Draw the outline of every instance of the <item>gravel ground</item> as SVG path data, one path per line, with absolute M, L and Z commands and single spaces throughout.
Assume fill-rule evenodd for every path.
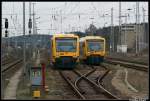
M 125 82 L 125 70 L 124 70 L 125 68 L 118 65 L 114 66 L 116 65 L 113 66 L 112 64 L 111 66 L 107 64 L 113 71 L 111 72 L 113 73 L 107 76 L 111 76 L 109 77 L 113 79 L 107 81 L 111 81 L 113 85 L 113 87 L 110 87 L 112 88 L 114 87 L 115 88 L 122 94 L 120 95 L 124 95 L 123 97 L 124 99 L 128 99 L 138 97 L 140 98 L 147 97 L 149 92 L 148 91 L 148 72 L 139 71 L 134 69 L 130 69 L 126 68 L 128 72 L 128 77 L 127 79 L 131 86 L 132 85 L 136 90 L 137 88 L 138 92 L 135 92 L 128 87 Z M 108 80 L 106 79 L 105 79 L 106 81 Z
M 59 70 L 55 70 L 50 67 L 47 68 L 46 77 L 46 84 L 49 88 L 50 92 L 49 91 L 48 95 L 45 96 L 45 99 L 56 100 L 65 99 L 69 100 L 67 99 L 77 99 L 77 97 L 74 92 L 69 86 L 65 80 L 61 77 L 58 71 Z
M 29 84 L 29 81 L 25 79 L 24 78 L 23 74 L 20 78 L 20 80 L 17 90 L 17 97 L 16 95 L 17 100 L 26 100 L 24 99 L 28 100 L 32 100 L 33 99 L 30 93 L 30 88 L 28 84 Z
M 123 94 L 112 85 L 112 80 L 116 72 L 114 71 L 113 71 L 109 73 L 103 81 L 104 87 L 114 95 L 123 100 L 128 99 L 129 99 L 129 96 Z
M 148 96 L 149 90 L 148 92 L 149 85 L 148 87 L 149 81 L 148 72 L 137 71 L 137 70 L 134 71 L 130 69 L 128 69 L 128 82 L 134 87 L 138 90 L 138 93 L 135 95 L 140 97 L 144 97 Z

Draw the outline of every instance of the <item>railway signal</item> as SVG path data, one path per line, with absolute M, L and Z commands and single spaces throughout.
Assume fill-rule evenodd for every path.
M 5 18 L 5 29 L 6 27 L 5 33 L 5 37 L 8 37 L 8 29 L 7 31 L 8 27 L 8 20 L 9 19 Z
M 32 22 L 31 18 L 30 17 L 28 24 L 29 32 L 29 36 L 31 34 Z
M 31 34 L 31 30 L 29 30 L 29 36 Z
M 5 22 L 5 28 L 8 29 L 8 19 L 6 17 Z
M 32 21 L 33 20 L 29 19 L 28 26 L 29 29 L 33 28 L 32 27 Z
M 5 30 L 5 37 L 8 37 L 8 32 L 9 31 Z

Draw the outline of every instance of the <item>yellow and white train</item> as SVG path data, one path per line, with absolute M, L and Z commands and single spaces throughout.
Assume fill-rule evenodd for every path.
M 51 60 L 54 66 L 60 68 L 74 68 L 79 61 L 79 37 L 77 35 L 71 34 L 55 34 L 51 39 Z
M 106 43 L 105 38 L 98 36 L 88 36 L 80 38 L 80 60 L 85 62 L 86 63 L 90 65 L 99 65 L 102 61 L 103 63 L 103 61 L 105 54 L 105 47 Z

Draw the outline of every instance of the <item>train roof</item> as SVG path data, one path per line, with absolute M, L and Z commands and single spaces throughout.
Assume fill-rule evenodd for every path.
M 80 42 L 91 39 L 101 39 L 105 40 L 106 39 L 100 36 L 88 36 L 80 38 Z
M 78 38 L 78 36 L 74 34 L 57 34 L 53 35 L 53 39 L 55 37 L 74 37 Z

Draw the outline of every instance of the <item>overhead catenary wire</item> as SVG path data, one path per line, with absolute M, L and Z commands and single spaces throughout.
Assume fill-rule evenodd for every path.
M 65 2 L 61 5 L 55 5 L 58 7 L 54 7 L 58 10 L 56 11 L 63 10 L 62 16 L 63 14 L 63 20 L 64 24 L 68 24 L 67 25 L 71 23 L 71 24 L 74 23 L 75 23 L 76 17 L 74 16 L 79 16 L 79 12 L 80 12 L 80 22 L 81 20 L 80 24 L 84 26 L 83 22 L 84 23 L 85 22 L 81 19 L 85 19 L 87 17 L 88 20 L 89 15 L 90 16 L 95 16 L 95 21 L 98 21 L 96 22 L 98 27 L 99 27 L 101 23 L 97 22 L 100 21 L 103 18 L 103 13 L 110 13 L 110 10 L 106 9 L 102 10 L 104 11 L 99 12 L 101 14 L 98 14 L 98 12 L 93 12 L 94 11 L 89 12 L 88 10 L 82 9 L 80 11 L 78 11 L 79 9 L 78 2 Z M 93 3 L 95 7 L 91 6 L 92 10 L 98 11 L 98 7 L 97 7 L 96 3 L 93 2 Z M 37 11 L 36 15 L 40 15 L 39 14 L 43 16 L 44 16 L 48 15 L 47 13 L 46 15 L 46 12 L 38 13 Z M 114 24 L 116 24 L 116 22 L 115 22 L 117 17 L 118 17 L 115 13 L 114 15 Z M 17 29 L 20 29 L 17 27 L 20 27 L 19 24 L 16 24 Z M 119 12 L 115 9 L 114 7 L 114 12 Z M 19 14 L 20 13 L 16 14 L 19 16 L 21 15 L 22 17 L 21 13 Z M 122 9 L 122 11 L 123 13 L 125 9 Z M 131 20 L 133 17 L 133 15 L 131 15 Z M 101 16 L 101 18 L 99 21 L 98 16 L 100 18 Z M 147 15 L 145 14 L 145 18 L 148 18 L 146 17 Z M 45 24 L 46 20 L 45 22 L 41 22 Z M 104 16 L 107 17 L 111 17 L 109 16 Z M 58 19 L 59 21 L 59 17 L 57 17 Z M 27 11 L 26 16 L 28 13 Z M 86 25 L 88 22 L 89 21 L 87 21 Z M 40 7 L 39 11 L 41 9 Z M 4 12 L 5 14 L 7 13 L 5 12 Z M 10 14 L 13 15 L 15 14 Z M 41 14 L 43 13 L 43 15 Z M 50 13 L 49 16 L 50 15 L 51 15 Z M 96 9 L 93 9 L 94 8 Z
M 99 18 L 101 18 L 101 17 L 99 13 L 99 12 L 94 5 L 92 1 L 91 4 L 96 11 L 97 11 Z

